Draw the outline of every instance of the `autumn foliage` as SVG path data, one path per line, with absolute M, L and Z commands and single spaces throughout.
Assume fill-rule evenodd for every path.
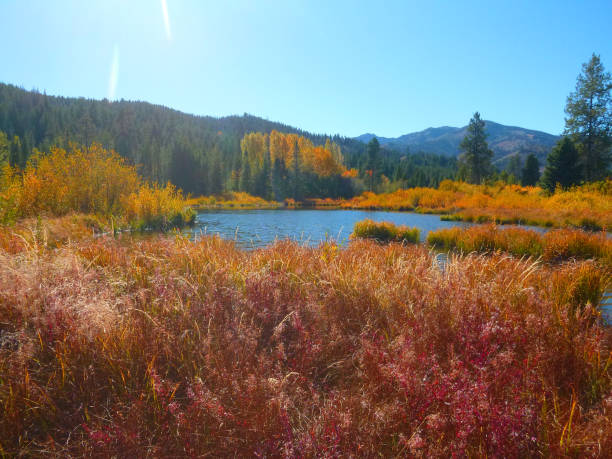
M 9 223 L 22 218 L 40 215 L 61 216 L 70 213 L 82 213 L 124 219 L 133 226 L 144 227 L 166 228 L 173 225 L 181 226 L 194 217 L 186 208 L 182 194 L 170 184 L 164 187 L 146 184 L 138 174 L 135 167 L 127 164 L 125 160 L 113 151 L 108 151 L 98 144 L 94 144 L 87 148 L 72 145 L 69 151 L 55 147 L 47 154 L 37 152 L 31 157 L 23 171 L 5 165 L 0 184 L 0 222 Z
M 238 250 L 231 242 L 207 236 L 195 243 L 182 238 L 153 237 L 139 242 L 100 238 L 50 250 L 38 245 L 14 254 L 0 252 L 0 451 L 9 456 L 179 457 L 183 456 L 292 457 L 522 457 L 533 456 L 572 457 L 599 456 L 612 449 L 612 330 L 603 326 L 590 298 L 601 296 L 607 274 L 590 261 L 572 261 L 555 267 L 500 255 L 451 256 L 442 270 L 434 254 L 422 246 L 353 241 L 346 250 L 328 243 L 312 249 L 286 242 L 255 251 Z
M 559 189 L 551 196 L 538 187 L 524 187 L 517 185 L 509 185 L 501 182 L 493 185 L 474 185 L 446 180 L 441 183 L 438 189 L 418 187 L 398 190 L 392 193 L 376 194 L 367 192 L 350 200 L 337 202 L 342 208 L 371 209 L 386 209 L 448 214 L 447 219 L 452 219 L 477 222 L 493 222 L 511 224 L 525 224 L 560 227 L 571 226 L 592 229 L 612 229 L 612 180 L 572 188 L 566 191 Z
M 418 228 L 413 228 L 403 225 L 396 225 L 390 222 L 377 222 L 367 219 L 358 222 L 354 225 L 354 229 L 351 238 L 366 238 L 373 239 L 380 242 L 401 242 L 418 243 L 420 239 L 420 232 Z
M 227 192 L 214 196 L 204 196 L 188 199 L 187 203 L 191 206 L 198 209 L 247 209 L 264 208 L 269 209 L 282 207 L 283 203 L 266 200 L 260 197 L 251 195 L 245 192 Z
M 503 251 L 519 257 L 523 256 L 540 257 L 545 261 L 553 262 L 571 259 L 597 259 L 612 267 L 612 239 L 608 237 L 606 233 L 594 233 L 573 229 L 559 229 L 541 233 L 537 231 L 514 227 L 504 228 L 494 225 L 480 225 L 467 228 L 454 227 L 432 231 L 427 235 L 427 242 L 434 247 L 447 250 L 458 250 L 464 252 L 486 252 Z
M 300 166 L 302 170 L 312 172 L 319 176 L 328 177 L 332 175 L 341 174 L 346 170 L 343 165 L 343 159 L 339 145 L 328 140 L 324 146 L 315 146 L 312 141 L 305 137 L 294 134 L 283 133 L 273 130 L 270 134 L 254 132 L 245 135 L 241 141 L 241 149 L 247 160 L 251 162 L 256 166 L 261 168 L 267 154 L 273 164 L 277 159 L 281 161 L 286 169 L 291 169 L 296 161 Z

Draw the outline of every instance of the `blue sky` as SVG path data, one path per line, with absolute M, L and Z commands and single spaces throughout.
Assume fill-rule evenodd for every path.
M 219 116 L 246 112 L 315 132 L 355 136 L 369 131 L 388 138 L 434 126 L 464 126 L 476 109 L 488 120 L 556 133 L 563 131 L 565 98 L 573 90 L 581 66 L 594 52 L 600 55 L 606 69 L 612 70 L 612 1 L 383 1 L 323 1 L 167 0 L 165 16 L 163 0 L 0 0 L 0 28 L 3 37 L 0 58 L 0 81 L 55 95 L 142 100 L 196 114 Z

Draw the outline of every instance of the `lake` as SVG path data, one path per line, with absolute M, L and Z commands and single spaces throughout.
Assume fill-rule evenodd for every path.
M 197 238 L 200 234 L 217 234 L 223 238 L 235 240 L 239 246 L 247 248 L 263 247 L 279 239 L 290 238 L 302 243 L 314 246 L 325 240 L 333 239 L 341 244 L 346 243 L 355 223 L 364 219 L 371 219 L 375 221 L 389 221 L 396 224 L 419 227 L 421 241 L 425 240 L 429 231 L 457 226 L 464 227 L 473 225 L 472 223 L 440 220 L 440 215 L 421 214 L 405 212 L 323 209 L 257 209 L 253 210 L 221 210 L 199 211 L 194 227 L 185 231 Z M 612 325 L 612 289 L 605 294 L 601 305 L 604 319 Z M 538 227 L 524 226 L 542 232 L 548 230 Z
M 254 210 L 220 210 L 200 211 L 197 216 L 195 226 L 187 231 L 197 237 L 201 234 L 218 234 L 224 238 L 236 240 L 237 244 L 244 247 L 261 247 L 280 239 L 289 238 L 308 245 L 317 245 L 322 241 L 333 239 L 340 243 L 346 243 L 355 223 L 361 220 L 370 219 L 377 221 L 389 221 L 396 224 L 418 227 L 421 231 L 421 240 L 424 241 L 429 231 L 457 226 L 469 226 L 471 223 L 442 221 L 439 215 L 431 215 L 403 212 L 324 209 L 256 209 Z

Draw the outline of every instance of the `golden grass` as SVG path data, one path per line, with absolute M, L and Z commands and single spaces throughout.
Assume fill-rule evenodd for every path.
M 357 209 L 385 209 L 448 214 L 450 219 L 478 222 L 493 222 L 505 224 L 523 224 L 554 227 L 581 227 L 589 229 L 612 229 L 612 181 L 591 184 L 565 191 L 559 189 L 554 195 L 547 195 L 540 187 L 523 187 L 516 185 L 508 185 L 501 182 L 495 185 L 472 185 L 461 182 L 446 181 L 442 182 L 438 189 L 428 188 L 415 188 L 399 190 L 392 193 L 380 194 L 366 193 L 350 200 L 337 202 L 341 207 Z
M 328 242 L 314 249 L 287 242 L 252 251 L 241 251 L 231 242 L 208 236 L 196 241 L 160 236 L 139 240 L 99 238 L 67 243 L 56 249 L 27 247 L 16 253 L 0 252 L 0 453 L 9 456 L 47 456 L 160 457 L 201 456 L 371 457 L 596 456 L 612 449 L 612 330 L 602 325 L 594 304 L 610 277 L 610 271 L 591 261 L 571 261 L 553 266 L 501 255 L 451 255 L 441 270 L 434 253 L 420 245 L 380 244 L 358 239 L 344 249 Z
M 420 230 L 417 228 L 413 228 L 403 225 L 396 225 L 391 222 L 377 222 L 367 219 L 358 222 L 354 225 L 354 229 L 351 238 L 366 238 L 373 239 L 380 242 L 401 242 L 418 243 L 420 240 Z
M 523 256 L 540 257 L 545 261 L 557 262 L 572 259 L 596 259 L 612 267 L 612 240 L 605 232 L 594 233 L 573 229 L 563 229 L 551 230 L 545 233 L 515 227 L 505 228 L 494 225 L 479 225 L 466 228 L 457 227 L 432 231 L 428 234 L 427 241 L 432 246 L 446 250 L 459 250 L 465 252 L 491 252 L 499 250 L 521 257 Z
M 270 208 L 278 208 L 283 206 L 283 203 L 272 201 L 268 201 L 260 197 L 254 196 L 244 192 L 226 192 L 221 195 L 215 196 L 202 196 L 195 198 L 189 198 L 186 203 L 196 209 L 239 209 Z

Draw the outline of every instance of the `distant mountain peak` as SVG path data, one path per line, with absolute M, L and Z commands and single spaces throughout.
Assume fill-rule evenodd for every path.
M 545 132 L 514 126 L 508 126 L 489 120 L 485 120 L 485 126 L 488 136 L 487 140 L 494 153 L 494 160 L 502 161 L 510 156 L 517 154 L 524 156 L 532 152 L 542 162 L 560 137 Z M 395 138 L 376 137 L 382 146 L 397 150 L 408 150 L 412 152 L 423 152 L 440 154 L 448 156 L 456 156 L 460 154 L 459 144 L 466 134 L 467 126 L 462 127 L 442 126 L 440 127 L 430 127 L 421 131 L 405 134 Z M 375 135 L 368 133 L 354 138 L 365 143 L 369 142 Z

